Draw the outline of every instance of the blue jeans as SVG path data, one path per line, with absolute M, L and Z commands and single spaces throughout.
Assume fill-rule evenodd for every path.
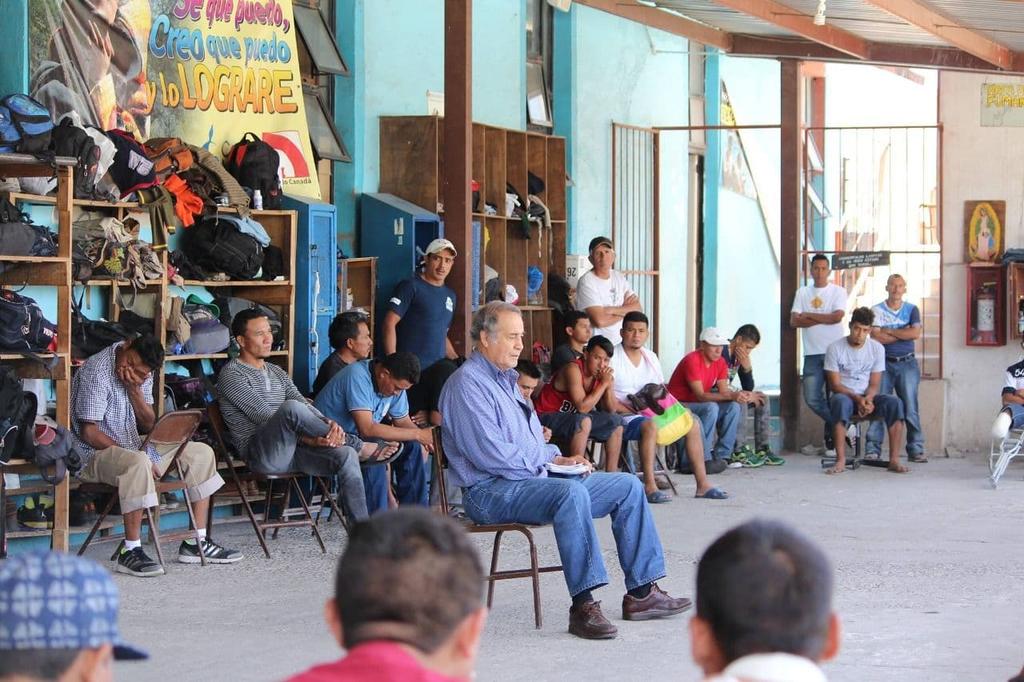
M 904 420 L 903 406 L 899 398 L 889 395 L 876 395 L 874 401 L 875 409 L 871 416 L 874 423 L 881 425 L 883 421 L 886 426 L 891 426 L 896 422 Z M 856 411 L 853 399 L 847 395 L 837 393 L 832 395 L 830 399 L 831 417 L 833 423 L 848 425 Z
M 921 427 L 918 406 L 918 395 L 920 379 L 920 368 L 915 358 L 911 355 L 905 359 L 897 361 L 886 358 L 886 370 L 882 375 L 879 393 L 887 395 L 894 391 L 903 403 L 906 428 L 906 451 L 908 455 L 924 454 L 924 437 Z M 880 453 L 884 433 L 881 423 L 872 425 L 868 432 L 866 450 L 870 454 Z
M 403 454 L 391 463 L 391 469 L 396 481 L 395 492 L 400 505 L 416 505 L 427 506 L 429 493 L 429 463 L 424 461 L 420 444 L 414 441 L 403 443 Z M 388 488 L 390 484 L 387 474 L 387 466 L 377 465 L 363 469 L 362 475 L 368 511 L 370 515 L 388 509 Z
M 1024 405 L 1016 404 L 1009 404 L 1002 407 L 1001 411 L 1008 411 L 1012 418 L 1011 427 L 1013 429 L 1018 429 L 1024 427 Z
M 682 403 L 699 418 L 701 424 L 705 455 L 705 461 L 712 459 L 727 459 L 732 455 L 735 445 L 737 428 L 739 423 L 741 414 L 740 405 L 734 401 L 723 402 Z M 717 431 L 717 442 L 713 439 Z
M 806 405 L 818 416 L 824 421 L 824 438 L 826 447 L 832 447 L 832 431 L 833 425 L 826 390 L 826 379 L 824 369 L 825 354 L 804 355 L 802 382 L 803 397 Z
M 626 590 L 630 590 L 666 576 L 662 548 L 641 482 L 634 475 L 598 472 L 583 478 L 541 477 L 523 480 L 487 479 L 463 490 L 464 508 L 469 517 L 478 523 L 507 523 L 552 524 L 569 592 L 571 596 L 607 584 L 608 579 L 593 519 L 610 515 L 620 565 L 625 575 Z

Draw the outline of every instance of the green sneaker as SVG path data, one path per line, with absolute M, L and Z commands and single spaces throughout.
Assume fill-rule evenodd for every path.
M 757 468 L 763 466 L 765 463 L 763 456 L 754 451 L 752 447 L 748 445 L 744 445 L 737 451 L 733 455 L 733 461 L 738 461 L 745 468 Z
M 763 463 L 770 466 L 780 466 L 785 464 L 785 459 L 782 457 L 773 453 L 769 447 L 765 446 L 757 451 L 757 454 L 763 459 Z

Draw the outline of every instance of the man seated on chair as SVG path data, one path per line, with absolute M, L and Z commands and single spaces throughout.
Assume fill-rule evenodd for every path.
M 900 464 L 899 457 L 904 427 L 903 404 L 895 395 L 878 395 L 882 374 L 885 370 L 885 357 L 882 345 L 870 337 L 874 315 L 869 307 L 860 307 L 853 311 L 847 336 L 830 344 L 826 350 L 824 369 L 831 394 L 830 407 L 837 463 L 825 473 L 834 474 L 844 472 L 847 428 L 854 415 L 862 419 L 880 419 L 885 421 L 889 435 L 889 470 L 896 473 L 906 473 L 908 468 Z
M 767 396 L 762 392 L 756 391 L 752 368 L 751 353 L 760 344 L 761 336 L 757 327 L 752 324 L 743 324 L 737 330 L 727 346 L 723 348 L 722 355 L 727 367 L 729 384 L 734 385 L 734 381 L 738 379 L 741 391 L 746 393 L 751 397 L 742 408 L 737 432 L 745 435 L 745 414 L 752 409 L 754 414 L 754 448 L 750 450 L 749 446 L 739 447 L 738 442 L 746 439 L 740 436 L 734 448 L 733 459 L 742 463 L 746 466 L 760 466 L 765 464 L 775 466 L 784 464 L 785 460 L 771 451 L 769 440 L 769 410 Z
M 221 368 L 217 384 L 220 406 L 232 443 L 240 456 L 255 473 L 268 474 L 297 472 L 314 476 L 339 476 L 339 501 L 354 520 L 365 519 L 368 515 L 360 468 L 360 459 L 370 459 L 377 448 L 376 444 L 364 443 L 317 410 L 308 402 L 282 368 L 266 360 L 271 353 L 272 331 L 267 317 L 254 308 L 238 312 L 232 320 L 231 331 L 239 347 L 239 356 Z
M 150 333 L 109 346 L 86 360 L 73 376 L 70 402 L 72 442 L 84 462 L 78 476 L 81 481 L 117 486 L 126 539 L 116 558 L 116 571 L 139 577 L 163 575 L 164 568 L 148 556 L 141 546 L 141 526 L 144 509 L 159 506 L 154 479 L 165 474 L 180 444 L 151 442 L 143 452 L 144 435 L 155 426 L 153 373 L 163 367 L 164 350 L 160 342 Z M 197 532 L 202 542 L 202 552 L 209 563 L 233 563 L 242 559 L 242 553 L 221 546 L 206 537 L 206 525 L 211 495 L 225 483 L 217 471 L 213 450 L 203 443 L 189 442 L 179 455 L 179 461 L 193 508 Z M 178 560 L 183 563 L 200 563 L 200 550 L 195 540 L 185 540 L 179 547 Z
M 684 356 L 675 369 L 668 384 L 669 391 L 700 419 L 703 431 L 705 463 L 708 473 L 718 473 L 725 469 L 734 449 L 741 405 L 745 405 L 756 399 L 751 391 L 734 391 L 729 386 L 727 365 L 722 356 L 723 351 L 729 344 L 729 339 L 716 327 L 707 327 L 700 333 L 700 347 Z
M 563 324 L 567 339 L 564 343 L 555 348 L 551 356 L 550 364 L 552 373 L 556 372 L 568 363 L 582 358 L 585 346 L 593 335 L 590 319 L 585 311 L 575 310 L 569 310 L 563 316 Z
M 541 381 L 542 373 L 536 364 L 531 361 L 524 358 L 518 362 L 515 369 L 518 373 L 517 385 L 524 398 L 532 409 L 533 406 L 533 400 Z M 552 436 L 552 432 L 550 428 L 542 425 L 542 433 L 545 443 L 550 443 Z
M 314 398 L 334 375 L 352 363 L 369 358 L 372 348 L 372 343 L 368 316 L 360 311 L 349 311 L 338 314 L 332 321 L 328 331 L 329 341 L 333 351 L 320 366 L 312 388 L 312 394 Z
M 1001 393 L 1001 400 L 1002 406 L 992 428 L 992 435 L 994 439 L 999 440 L 1006 438 L 1011 428 L 1018 429 L 1024 427 L 1024 359 L 1006 368 L 1004 384 Z
M 611 342 L 603 336 L 591 337 L 584 350 L 583 357 L 567 364 L 554 374 L 549 382 L 544 385 L 534 403 L 541 424 L 551 429 L 554 440 L 569 450 L 570 457 L 584 457 L 588 439 L 603 443 L 605 463 L 607 471 L 618 471 L 622 442 L 622 420 L 615 412 L 613 385 L 613 373 L 608 363 L 614 350 Z
M 361 682 L 365 680 L 406 680 L 418 682 L 454 682 L 472 679 L 487 612 L 483 602 L 484 574 L 477 549 L 459 523 L 425 509 L 405 508 L 383 513 L 353 528 L 336 572 L 334 597 L 325 603 L 325 616 L 332 636 L 347 653 L 341 660 L 316 666 L 291 678 L 287 682 Z
M 584 457 L 563 457 L 556 446 L 544 443 L 540 423 L 518 388 L 516 366 L 523 348 L 524 328 L 521 312 L 515 305 L 492 301 L 476 311 L 470 332 L 476 350 L 447 383 L 441 394 L 442 434 L 453 483 L 462 487 L 465 513 L 477 523 L 505 523 L 552 524 L 572 602 L 568 632 L 587 639 L 615 638 L 618 629 L 605 618 L 591 592 L 609 581 L 593 520 L 611 514 L 612 528 L 627 589 L 621 604 L 624 620 L 643 620 L 679 614 L 692 606 L 688 599 L 672 598 L 655 583 L 666 575 L 662 548 L 641 483 L 634 475 L 618 473 L 594 473 L 581 477 L 563 478 L 547 476 L 547 463 L 590 465 Z
M 621 333 L 622 341 L 614 350 L 611 362 L 615 375 L 613 391 L 617 410 L 624 418 L 624 441 L 638 441 L 646 492 L 649 502 L 668 501 L 668 494 L 658 491 L 654 475 L 654 462 L 657 445 L 657 427 L 649 418 L 636 414 L 627 397 L 637 393 L 647 384 L 665 384 L 661 363 L 656 354 L 645 347 L 649 332 L 649 321 L 645 313 L 633 310 L 624 316 Z M 723 490 L 713 487 L 708 481 L 705 469 L 702 435 L 699 427 L 690 429 L 683 441 L 669 447 L 679 446 L 678 456 L 687 458 L 697 486 L 696 497 L 710 499 L 727 499 L 727 494 Z M 652 499 L 652 493 L 659 494 L 663 499 Z
M 704 552 L 697 567 L 696 614 L 689 622 L 692 657 L 706 675 L 705 682 L 739 682 L 746 679 L 764 682 L 822 682 L 826 679 L 818 664 L 834 658 L 839 651 L 840 633 L 839 617 L 832 609 L 833 571 L 823 551 L 801 534 L 778 522 L 754 520 L 733 528 L 720 537 Z M 749 575 L 758 575 L 757 581 L 749 581 Z
M 429 469 L 423 449 L 432 449 L 432 430 L 419 428 L 410 418 L 406 391 L 420 379 L 420 366 L 415 354 L 399 351 L 378 360 L 363 360 L 350 365 L 334 376 L 318 395 L 314 403 L 319 410 L 339 423 L 347 431 L 356 432 L 366 441 L 400 442 L 402 451 L 391 467 L 395 480 L 395 492 L 399 504 L 428 505 Z M 389 478 L 386 467 L 376 466 L 363 471 L 363 480 L 368 509 L 371 514 L 388 509 Z M 390 418 L 390 424 L 384 423 L 385 418 Z

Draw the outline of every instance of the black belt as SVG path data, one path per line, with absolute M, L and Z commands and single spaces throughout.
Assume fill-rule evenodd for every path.
M 912 352 L 905 355 L 897 357 L 886 357 L 886 362 L 894 362 L 894 363 L 907 361 L 908 360 L 912 360 L 915 358 L 915 354 Z

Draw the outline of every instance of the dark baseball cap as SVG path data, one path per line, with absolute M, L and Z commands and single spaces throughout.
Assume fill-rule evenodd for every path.
M 613 249 L 614 247 L 611 241 L 608 237 L 603 236 L 599 236 L 594 238 L 590 241 L 588 252 L 593 252 L 598 246 L 605 245 Z

